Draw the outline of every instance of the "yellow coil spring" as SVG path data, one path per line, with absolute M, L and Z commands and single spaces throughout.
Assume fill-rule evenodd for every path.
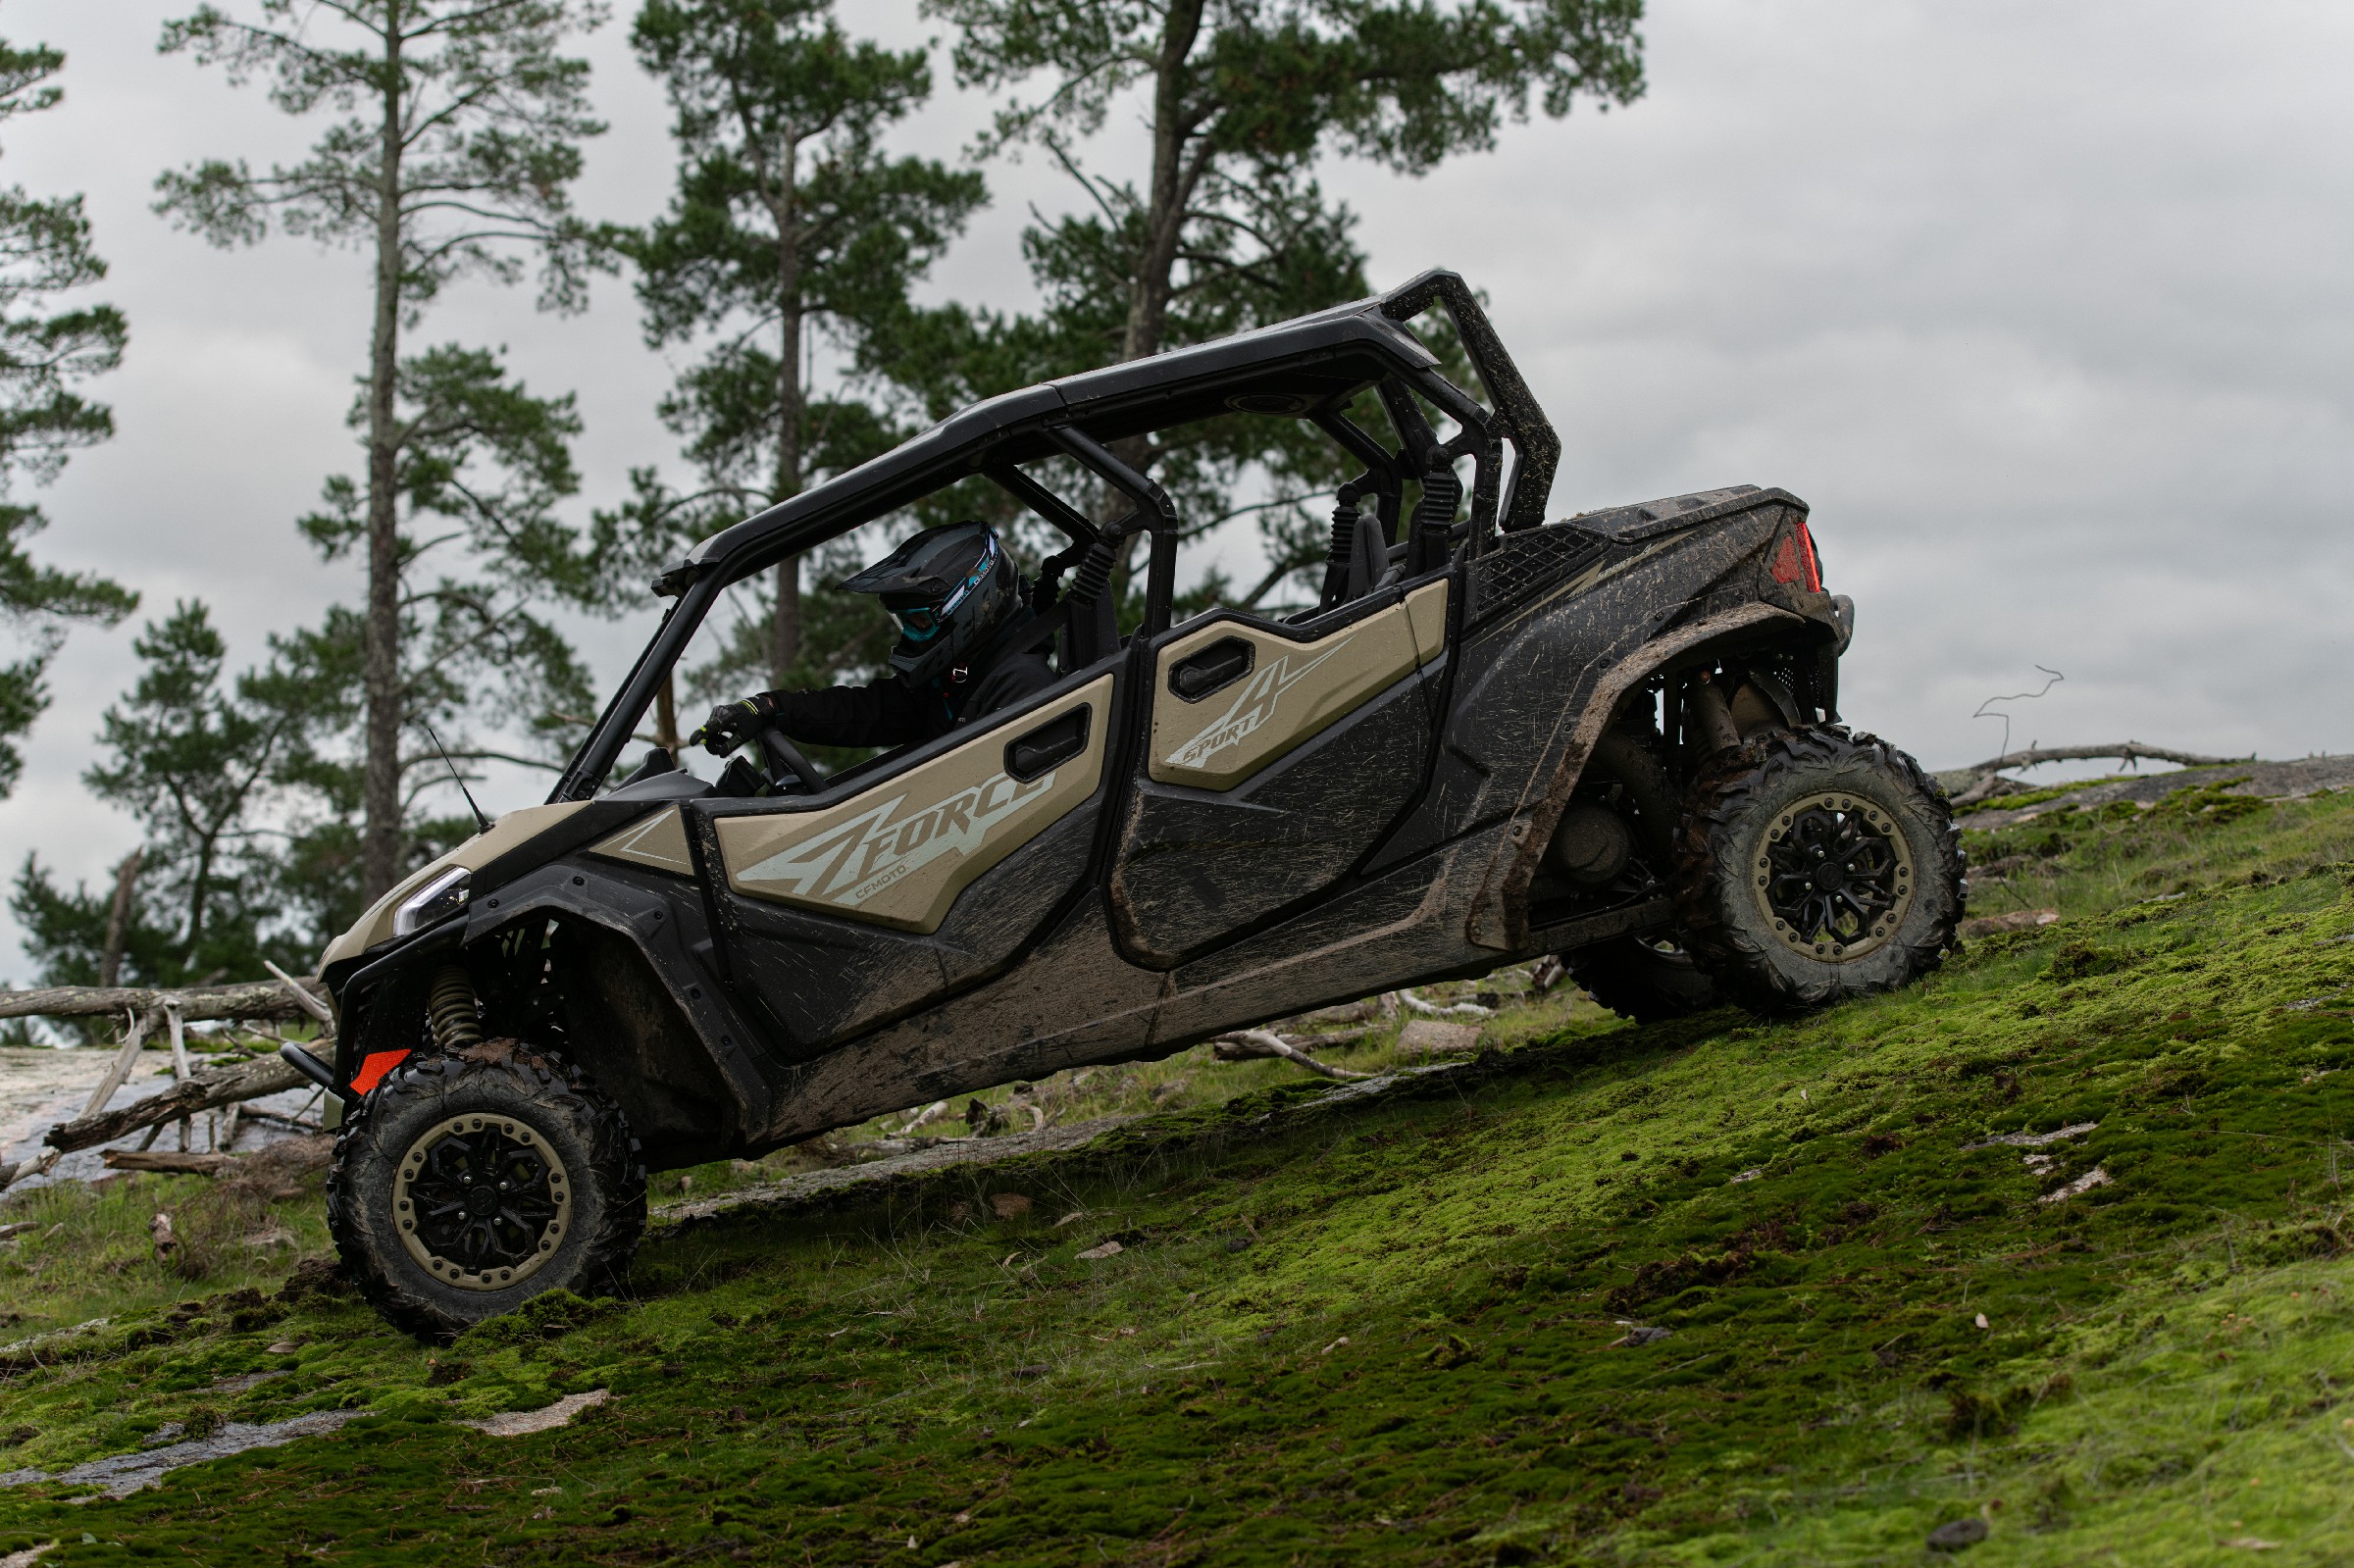
M 484 1037 L 476 997 L 466 971 L 459 965 L 447 965 L 435 974 L 428 999 L 428 1016 L 432 1036 L 437 1047 L 444 1052 L 453 1052 L 481 1042 Z

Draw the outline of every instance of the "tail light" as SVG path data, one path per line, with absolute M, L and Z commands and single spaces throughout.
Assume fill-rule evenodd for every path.
M 1821 592 L 1822 587 L 1818 559 L 1807 523 L 1801 519 L 1780 536 L 1770 566 L 1770 575 L 1776 582 L 1786 585 L 1802 585 L 1808 592 Z

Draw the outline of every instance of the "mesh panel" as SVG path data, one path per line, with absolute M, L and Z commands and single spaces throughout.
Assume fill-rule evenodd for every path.
M 1584 530 L 1563 524 L 1504 534 L 1473 566 L 1469 621 L 1487 622 L 1532 601 L 1598 557 L 1606 546 L 1603 541 Z

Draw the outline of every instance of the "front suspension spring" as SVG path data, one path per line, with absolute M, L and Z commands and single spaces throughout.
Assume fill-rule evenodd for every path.
M 476 995 L 465 968 L 454 964 L 441 967 L 434 977 L 427 1007 L 430 1030 L 436 1047 L 446 1054 L 483 1042 L 484 1037 Z

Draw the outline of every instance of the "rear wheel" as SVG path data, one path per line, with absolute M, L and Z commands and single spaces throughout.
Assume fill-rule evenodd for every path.
M 328 1185 L 329 1223 L 346 1269 L 386 1319 L 423 1337 L 447 1337 L 550 1289 L 595 1289 L 625 1268 L 645 1223 L 645 1172 L 623 1115 L 579 1070 L 513 1040 L 497 1040 L 450 1054 L 413 1058 L 383 1081 L 347 1120 L 338 1136 Z
M 1944 795 L 1911 757 L 1874 737 L 1826 727 L 1770 733 L 1733 752 L 1699 781 L 1678 833 L 1674 897 L 1695 955 L 1727 997 L 1760 1012 L 1809 1008 L 1901 986 L 1935 968 L 1951 945 L 1962 909 L 1963 857 Z
M 1718 1005 L 1719 999 L 1711 979 L 1685 948 L 1671 939 L 1626 936 L 1559 955 L 1570 978 L 1602 1006 L 1621 1016 L 1644 1024 L 1683 1017 Z

